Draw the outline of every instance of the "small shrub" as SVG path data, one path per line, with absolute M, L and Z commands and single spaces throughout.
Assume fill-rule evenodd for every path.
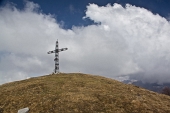
M 3 113 L 3 109 L 1 107 L 0 109 L 0 113 Z
M 167 95 L 169 95 L 170 97 L 170 88 L 169 87 L 165 87 L 163 88 L 161 93 Z

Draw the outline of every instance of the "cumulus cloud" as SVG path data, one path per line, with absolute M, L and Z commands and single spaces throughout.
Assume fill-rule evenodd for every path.
M 154 15 L 149 11 L 143 8 L 141 8 L 127 4 L 125 8 L 118 4 L 114 4 L 113 6 L 109 5 L 105 7 L 100 7 L 94 4 L 92 4 L 87 7 L 88 9 L 86 13 L 86 17 L 92 19 L 95 23 L 100 23 L 100 27 L 106 28 L 105 26 L 110 29 L 110 33 L 106 33 L 108 37 L 106 40 L 111 40 L 106 43 L 112 45 L 112 48 L 115 54 L 119 55 L 118 56 L 116 61 L 113 56 L 111 60 L 116 67 L 117 61 L 119 66 L 121 64 L 121 68 L 130 69 L 132 77 L 150 82 L 169 82 L 170 80 L 169 73 L 170 75 L 169 66 L 170 62 L 169 57 L 170 53 L 169 46 L 170 42 L 169 38 L 170 32 L 169 33 L 170 27 L 170 23 L 164 18 L 158 15 Z M 124 74 L 122 70 L 121 70 L 116 74 L 123 74 L 129 75 L 126 70 Z M 120 62 L 123 60 L 121 59 L 125 60 L 123 65 Z
M 125 8 L 118 4 L 109 5 L 100 7 L 95 4 L 88 4 L 85 18 L 89 18 L 98 24 L 84 27 L 75 26 L 71 29 L 67 30 L 63 29 L 57 21 L 52 15 L 42 13 L 39 9 L 39 5 L 32 2 L 26 2 L 25 9 L 21 10 L 17 9 L 13 6 L 9 5 L 0 8 L 0 27 L 1 31 L 0 36 L 0 84 L 11 81 L 25 79 L 29 77 L 38 76 L 51 73 L 54 67 L 54 55 L 48 55 L 47 52 L 55 49 L 55 41 L 59 39 L 59 48 L 68 47 L 67 51 L 60 53 L 60 68 L 61 72 L 78 72 L 102 75 L 111 78 L 122 75 L 128 75 L 134 78 L 152 82 L 166 82 L 170 81 L 169 73 L 170 75 L 170 49 L 169 51 L 170 43 L 169 37 L 170 35 L 170 23 L 164 18 L 158 15 L 155 15 L 145 9 L 127 4 Z
M 1 83 L 7 82 L 9 81 L 22 79 L 26 78 L 30 76 L 36 76 L 49 73 L 52 69 L 54 65 L 50 65 L 53 63 L 53 57 L 51 56 L 47 56 L 47 51 L 54 49 L 55 45 L 54 44 L 58 37 L 62 37 L 66 34 L 69 35 L 69 31 L 66 31 L 60 28 L 59 25 L 52 15 L 48 15 L 41 13 L 38 8 L 38 4 L 34 4 L 33 2 L 26 2 L 25 9 L 23 10 L 16 9 L 14 6 L 10 5 L 9 4 L 4 7 L 1 7 L 0 12 L 1 17 L 0 18 L 0 26 L 1 31 L 0 36 L 0 70 L 1 74 L 0 75 L 0 79 Z

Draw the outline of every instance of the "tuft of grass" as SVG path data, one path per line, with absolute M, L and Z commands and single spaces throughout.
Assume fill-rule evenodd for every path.
M 17 113 L 18 110 L 22 108 L 29 107 L 30 109 L 30 113 L 93 113 L 136 113 L 170 113 L 170 97 L 165 95 L 160 94 L 140 88 L 135 86 L 122 83 L 115 80 L 110 79 L 103 77 L 97 76 L 78 73 L 59 73 L 61 74 L 56 74 L 43 76 L 15 82 L 5 84 L 0 86 L 0 113 Z

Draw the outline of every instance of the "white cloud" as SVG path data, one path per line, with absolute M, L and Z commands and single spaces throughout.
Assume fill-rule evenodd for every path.
M 53 56 L 51 56 L 47 55 L 47 51 L 54 49 L 55 45 L 54 45 L 57 38 L 64 35 L 64 34 L 68 34 L 69 36 L 69 32 L 62 29 L 59 26 L 56 22 L 52 15 L 46 15 L 37 10 L 38 5 L 31 2 L 27 2 L 24 10 L 19 10 L 14 7 L 15 6 L 7 5 L 6 7 L 2 7 L 0 10 L 0 27 L 1 31 L 0 38 L 0 72 L 4 74 L 0 74 L 1 83 L 7 82 L 9 80 L 16 80 L 20 78 L 22 79 L 27 77 L 30 76 L 35 76 L 49 73 L 51 69 L 52 71 L 53 65 L 49 64 L 53 62 Z M 16 74 L 11 74 L 14 70 Z M 18 74 L 16 73 L 20 73 L 20 77 Z
M 102 25 L 108 25 L 109 28 L 111 32 L 110 34 L 108 33 L 106 34 L 112 38 L 113 39 L 106 44 L 111 43 L 112 43 L 112 47 L 113 51 L 117 51 L 115 53 L 119 55 L 122 55 L 118 52 L 121 52 L 123 57 L 123 58 L 120 57 L 119 65 L 121 60 L 125 58 L 126 58 L 125 63 L 124 65 L 126 70 L 132 67 L 131 71 L 136 69 L 135 68 L 141 73 L 144 73 L 140 76 L 140 80 L 141 79 L 152 81 L 167 82 L 170 80 L 169 77 L 170 72 L 168 68 L 169 68 L 169 61 L 170 63 L 169 56 L 170 51 L 169 49 L 170 39 L 169 41 L 170 29 L 170 23 L 164 18 L 158 15 L 154 15 L 149 11 L 145 9 L 129 5 L 128 5 L 124 8 L 120 5 L 119 4 L 115 4 L 112 6 L 108 5 L 105 7 L 100 7 L 94 4 L 92 4 L 86 8 L 88 8 L 88 9 L 86 13 L 86 17 L 87 17 Z M 128 66 L 128 61 L 135 65 L 134 69 L 130 63 Z M 117 46 L 115 48 L 114 46 L 114 42 L 116 42 Z M 116 58 L 111 59 L 114 61 L 115 59 Z M 124 68 L 124 67 L 120 67 L 120 68 Z M 118 71 L 121 72 L 123 71 Z M 139 77 L 138 75 L 137 78 Z
M 51 73 L 54 67 L 54 55 L 48 55 L 47 52 L 55 48 L 55 41 L 59 39 L 59 48 L 68 47 L 67 51 L 60 53 L 60 68 L 62 72 L 79 72 L 103 75 L 104 76 L 113 78 L 120 75 L 136 75 L 135 77 L 148 81 L 166 82 L 170 80 L 169 74 L 170 62 L 170 42 L 169 38 L 170 34 L 170 23 L 164 18 L 158 15 L 155 15 L 146 9 L 134 6 L 128 5 L 125 8 L 118 4 L 104 6 L 100 7 L 94 4 L 87 5 L 86 17 L 100 24 L 96 25 L 90 25 L 86 27 L 74 27 L 70 30 L 62 29 L 52 15 L 47 15 L 40 12 L 38 4 L 27 2 L 24 10 L 19 10 L 14 7 L 9 5 L 0 9 L 0 27 L 1 31 L 0 36 L 0 84 L 15 80 L 25 79 L 29 77 Z

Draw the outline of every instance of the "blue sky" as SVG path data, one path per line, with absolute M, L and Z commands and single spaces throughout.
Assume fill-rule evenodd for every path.
M 42 12 L 46 14 L 52 14 L 56 16 L 57 21 L 62 22 L 64 22 L 64 26 L 62 26 L 66 29 L 71 29 L 73 25 L 76 26 L 86 26 L 90 24 L 94 24 L 93 21 L 92 21 L 88 19 L 82 19 L 82 17 L 86 15 L 85 14 L 86 7 L 89 3 L 93 3 L 98 5 L 101 6 L 106 6 L 107 4 L 111 4 L 118 3 L 124 6 L 128 3 L 132 5 L 134 5 L 138 7 L 142 7 L 146 9 L 147 9 L 155 14 L 158 14 L 166 18 L 168 18 L 170 14 L 170 1 L 168 0 L 80 0 L 82 1 L 76 0 L 47 0 L 30 0 L 33 1 L 35 3 L 39 4 Z M 22 9 L 24 8 L 24 0 L 2 0 L 1 5 L 2 6 L 6 4 L 7 3 L 13 3 L 15 4 L 17 8 Z
M 44 75 L 52 73 L 54 68 L 54 54 L 47 55 L 48 51 L 54 50 L 55 46 L 55 42 L 58 38 L 60 48 L 68 47 L 68 50 L 60 53 L 60 71 L 68 73 L 75 72 L 86 73 L 103 76 L 115 79 L 121 78 L 141 80 L 147 82 L 156 82 L 161 83 L 170 82 L 170 36 L 170 0 L 105 0 L 101 1 L 97 0 L 86 0 L 82 1 L 64 0 L 59 1 L 49 0 L 48 1 L 42 0 L 25 1 L 19 0 L 4 0 L 0 2 L 0 31 L 1 29 L 0 38 L 0 84 Z

